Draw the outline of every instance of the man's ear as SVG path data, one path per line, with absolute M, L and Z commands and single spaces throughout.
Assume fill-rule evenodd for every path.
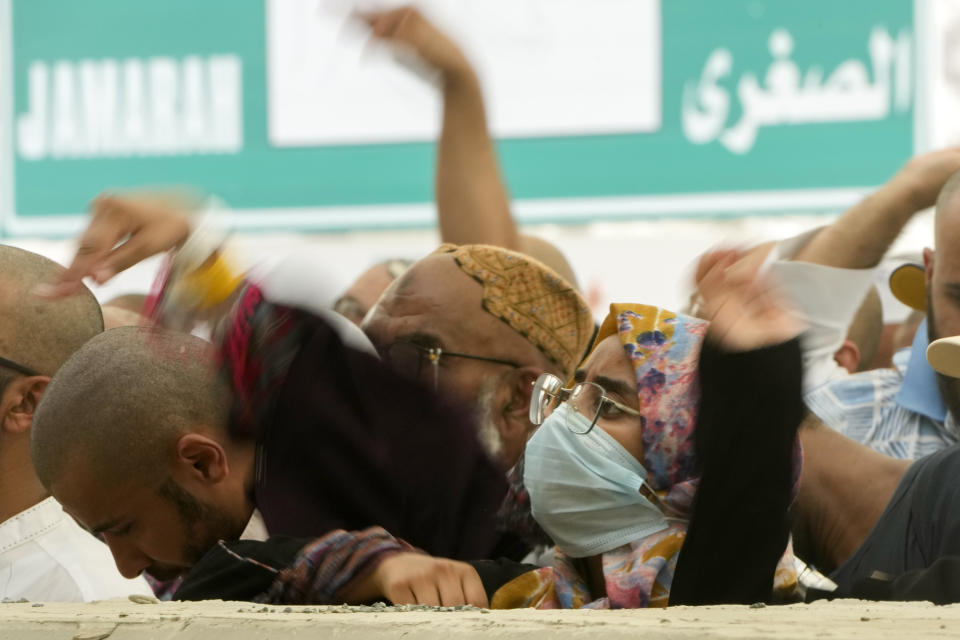
M 229 468 L 227 454 L 223 446 L 213 438 L 199 433 L 188 433 L 178 439 L 176 445 L 176 456 L 174 476 L 185 481 L 189 480 L 206 484 L 216 484 L 226 479 L 229 474 Z
M 43 393 L 50 380 L 49 376 L 27 376 L 13 379 L 6 387 L 0 400 L 0 415 L 2 419 L 0 427 L 4 431 L 10 433 L 27 433 L 32 423 L 33 418 Z
M 859 348 L 853 341 L 848 339 L 843 342 L 841 346 L 834 354 L 834 360 L 842 367 L 850 373 L 855 373 L 860 365 L 861 355 Z
M 925 247 L 922 253 L 926 285 L 929 287 L 931 283 L 934 264 L 934 250 L 928 247 Z
M 529 410 L 534 383 L 542 371 L 534 367 L 522 367 L 514 370 L 508 378 L 509 384 L 509 396 L 503 410 L 504 421 L 507 425 L 507 429 L 511 432 L 520 429 L 525 432 L 529 431 L 531 427 L 529 420 Z

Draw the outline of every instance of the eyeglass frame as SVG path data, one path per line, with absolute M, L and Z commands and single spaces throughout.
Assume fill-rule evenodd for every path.
M 42 374 L 31 368 L 11 360 L 1 357 L 0 358 L 0 366 L 17 372 L 27 376 L 37 376 Z
M 541 426 L 548 416 L 540 416 L 543 412 L 539 399 L 535 396 L 538 388 L 545 394 L 560 401 L 557 406 L 567 403 L 572 396 L 575 389 L 588 385 L 600 389 L 600 401 L 595 414 L 588 429 L 582 432 L 574 430 L 565 421 L 564 425 L 573 433 L 577 435 L 588 435 L 596 425 L 605 403 L 609 403 L 619 410 L 633 416 L 640 417 L 641 413 L 635 409 L 610 398 L 605 388 L 597 383 L 588 381 L 578 382 L 569 388 L 565 388 L 561 379 L 548 372 L 543 372 L 532 384 L 529 418 L 532 424 Z M 539 384 L 541 380 L 548 380 L 551 379 L 557 381 L 559 387 L 553 392 L 547 390 L 545 386 Z
M 506 365 L 515 368 L 522 368 L 522 365 L 513 361 L 499 358 L 448 351 L 438 346 L 429 347 L 410 340 L 400 340 L 391 344 L 382 351 L 385 360 L 389 363 L 389 352 L 395 345 L 409 345 L 417 349 L 420 355 L 420 362 L 422 365 L 422 360 L 425 354 L 428 361 L 433 365 L 434 379 L 434 390 L 436 391 L 439 386 L 439 363 L 442 356 L 449 356 L 491 362 Z M 418 373 L 420 369 L 420 365 L 418 363 Z

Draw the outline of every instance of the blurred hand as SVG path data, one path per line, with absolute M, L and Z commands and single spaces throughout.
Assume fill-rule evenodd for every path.
M 446 75 L 472 70 L 466 58 L 456 44 L 430 22 L 415 8 L 408 6 L 386 11 L 360 14 L 370 27 L 373 37 L 385 41 L 404 45 L 411 49 L 425 62 Z
M 347 595 L 353 600 L 368 600 L 378 597 L 384 597 L 394 604 L 418 604 L 438 606 L 474 605 L 482 608 L 489 605 L 483 585 L 475 569 L 467 563 L 433 557 L 417 553 L 398 553 L 381 562 L 374 572 Z
M 949 177 L 960 169 L 960 147 L 952 147 L 942 150 L 918 155 L 910 159 L 887 185 L 892 188 L 911 206 L 913 211 L 919 211 L 934 206 L 939 193 Z
M 188 199 L 159 195 L 132 194 L 128 195 L 100 195 L 91 202 L 91 221 L 79 239 L 77 251 L 68 269 L 60 274 L 56 280 L 41 288 L 38 293 L 44 297 L 57 298 L 74 294 L 81 288 L 83 278 L 91 277 L 99 284 L 105 283 L 118 273 L 155 254 L 180 246 L 189 235 L 191 228 L 187 213 L 190 207 Z
M 782 343 L 800 334 L 804 327 L 802 322 L 786 310 L 775 294 L 767 277 L 758 274 L 760 262 L 742 259 L 744 255 L 740 250 L 715 250 L 705 253 L 699 260 L 695 277 L 701 304 L 699 316 L 712 322 L 706 336 L 726 351 L 746 351 Z

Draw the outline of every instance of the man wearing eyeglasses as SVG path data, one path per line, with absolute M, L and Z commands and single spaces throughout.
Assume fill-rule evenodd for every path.
M 530 387 L 544 371 L 568 381 L 588 348 L 595 326 L 586 304 L 569 284 L 549 268 L 526 255 L 487 245 L 444 246 L 416 263 L 385 292 L 362 326 L 385 362 L 403 374 L 421 380 L 441 393 L 474 409 L 482 442 L 506 470 L 516 463 L 533 428 L 529 420 Z
M 42 301 L 33 295 L 33 288 L 61 269 L 56 264 L 36 254 L 0 244 L 0 600 L 85 601 L 151 592 L 142 578 L 127 581 L 117 572 L 107 547 L 77 525 L 42 487 L 30 461 L 29 436 L 35 410 L 52 374 L 80 345 L 104 330 L 100 307 L 86 288 L 77 296 L 57 302 Z

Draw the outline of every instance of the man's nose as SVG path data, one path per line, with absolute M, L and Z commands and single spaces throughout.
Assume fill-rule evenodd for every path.
M 115 536 L 108 534 L 104 534 L 104 538 L 108 545 L 114 557 L 115 563 L 119 571 L 125 578 L 131 579 L 138 577 L 144 570 L 150 566 L 151 561 L 149 557 L 139 551 L 136 546 Z

